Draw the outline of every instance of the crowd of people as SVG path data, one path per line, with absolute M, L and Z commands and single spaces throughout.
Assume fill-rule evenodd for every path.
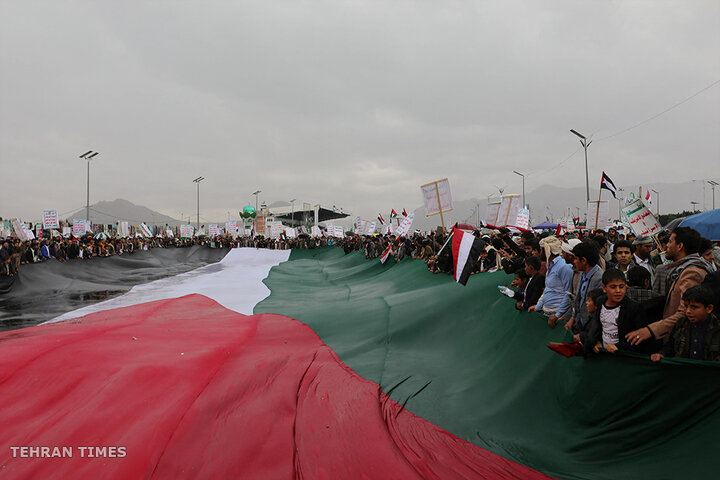
M 677 227 L 671 232 L 664 231 L 652 238 L 619 233 L 614 229 L 557 234 L 525 232 L 514 235 L 507 229 L 472 232 L 481 242 L 480 254 L 474 260 L 473 274 L 501 271 L 513 276 L 506 294 L 513 299 L 516 310 L 542 313 L 550 329 L 562 325 L 587 357 L 603 351 L 627 350 L 650 355 L 654 361 L 670 356 L 720 361 L 720 324 L 715 309 L 720 302 L 720 247 L 689 227 Z M 342 238 L 301 236 L 297 238 L 233 237 L 227 236 L 187 238 L 152 237 L 97 238 L 90 236 L 79 238 L 57 237 L 45 240 L 20 241 L 16 238 L 1 239 L 0 256 L 0 274 L 15 275 L 22 264 L 52 261 L 64 262 L 127 254 L 148 249 L 203 245 L 215 248 L 247 247 L 277 249 L 308 249 L 337 245 L 347 253 L 360 250 L 368 259 L 382 258 L 383 263 L 413 259 L 425 262 L 430 272 L 452 274 L 455 268 L 449 243 L 450 237 L 441 227 L 428 235 L 416 234 L 411 237 L 396 237 L 392 235 L 347 235 Z
M 199 245 L 217 248 L 250 247 L 275 249 L 316 248 L 332 244 L 332 239 L 324 238 L 312 238 L 304 234 L 299 238 L 267 238 L 263 236 L 234 238 L 230 236 L 218 236 L 212 237 L 204 236 L 189 238 L 165 237 L 117 237 L 87 235 L 81 238 L 56 236 L 48 239 L 39 239 L 22 241 L 16 237 L 0 238 L 0 275 L 15 276 L 22 265 L 45 262 L 50 260 L 62 262 L 77 260 L 89 260 L 94 258 L 128 254 L 155 248 L 179 248 Z
M 679 227 L 670 232 L 664 231 L 653 238 L 620 233 L 615 229 L 557 235 L 526 232 L 514 236 L 507 228 L 482 234 L 478 229 L 472 233 L 482 241 L 481 253 L 474 261 L 474 273 L 502 271 L 513 276 L 508 293 L 518 310 L 542 313 L 550 329 L 561 325 L 572 334 L 573 341 L 586 356 L 624 350 L 650 355 L 654 362 L 665 356 L 720 361 L 720 324 L 714 308 L 720 303 L 720 246 L 702 237 L 695 229 Z M 452 274 L 455 268 L 446 232 L 440 227 L 431 234 L 404 238 L 369 236 L 348 237 L 341 243 L 346 252 L 361 250 L 368 259 L 386 257 L 397 263 L 407 258 L 423 260 L 431 272 Z

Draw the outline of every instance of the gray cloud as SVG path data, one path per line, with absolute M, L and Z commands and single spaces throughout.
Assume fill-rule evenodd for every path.
M 500 184 L 520 192 L 520 181 L 511 170 L 526 172 L 527 190 L 545 183 L 584 187 L 584 166 L 580 152 L 563 163 L 579 146 L 569 128 L 596 135 L 590 150 L 591 183 L 606 169 L 620 185 L 720 176 L 720 85 L 625 135 L 601 139 L 654 115 L 720 78 L 720 4 L 713 1 L 657 2 L 429 2 L 269 1 L 259 2 L 1 2 L 0 11 L 0 163 L 14 178 L 0 189 L 0 215 L 38 218 L 42 208 L 70 211 L 85 204 L 85 163 L 76 157 L 89 148 L 102 152 L 91 168 L 91 201 L 125 198 L 174 216 L 194 211 L 195 187 L 191 180 L 200 175 L 203 217 L 221 219 L 254 199 L 249 193 L 261 188 L 261 199 L 332 203 L 371 219 L 380 211 L 420 204 L 419 184 L 448 176 L 456 198 L 484 198 Z

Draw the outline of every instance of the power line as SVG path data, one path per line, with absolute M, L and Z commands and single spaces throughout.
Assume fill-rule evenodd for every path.
M 687 102 L 698 95 L 720 83 L 720 79 L 719 79 L 683 100 L 652 116 L 632 126 L 620 131 L 605 137 L 598 139 L 600 141 L 615 137 L 625 133 L 632 130 L 653 120 L 674 109 L 679 106 Z

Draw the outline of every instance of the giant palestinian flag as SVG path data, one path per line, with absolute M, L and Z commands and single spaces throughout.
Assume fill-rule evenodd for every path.
M 429 274 L 423 262 L 408 260 L 386 265 L 333 247 L 290 252 L 234 248 L 218 263 L 134 287 L 122 296 L 67 313 L 46 324 L 0 333 L 0 477 L 13 479 L 42 478 L 380 479 L 529 478 L 712 478 L 720 467 L 715 450 L 720 423 L 720 371 L 715 364 L 675 360 L 655 364 L 640 356 L 607 354 L 591 359 L 561 357 L 545 347 L 550 342 L 568 341 L 564 329 L 549 329 L 541 315 L 517 312 L 512 301 L 497 293 L 496 285 L 509 282 L 504 272 L 475 275 L 461 288 L 450 276 Z

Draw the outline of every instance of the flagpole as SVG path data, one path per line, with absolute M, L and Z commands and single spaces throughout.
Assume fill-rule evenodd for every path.
M 599 194 L 598 201 L 596 209 L 595 229 L 596 231 L 598 227 L 599 217 L 599 206 L 601 201 L 602 189 L 602 179 L 601 182 L 601 187 L 599 190 Z M 604 171 L 603 174 L 604 176 Z
M 439 255 L 442 251 L 453 236 L 454 235 L 454 231 L 453 233 L 451 233 L 446 241 L 441 248 L 437 253 L 436 255 L 440 256 Z
M 439 190 L 438 183 L 436 180 L 434 183 L 435 185 L 438 204 L 440 216 L 441 218 L 441 222 L 444 232 L 445 230 L 444 219 L 441 202 L 439 194 Z

